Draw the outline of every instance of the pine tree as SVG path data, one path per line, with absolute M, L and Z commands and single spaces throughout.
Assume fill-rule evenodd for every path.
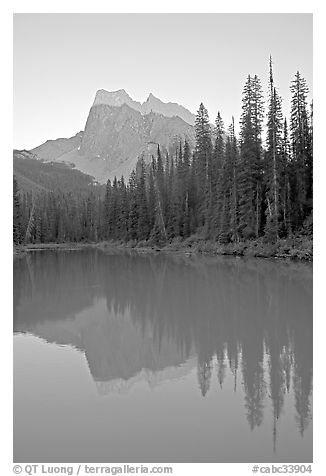
M 103 237 L 108 240 L 111 236 L 110 229 L 110 215 L 111 199 L 112 193 L 111 186 L 111 182 L 109 179 L 106 184 L 106 188 L 104 201 L 103 214 L 104 214 L 103 219 Z
M 117 232 L 117 237 L 121 240 L 126 241 L 128 233 L 128 208 L 129 210 L 128 202 L 128 198 L 127 189 L 124 180 L 123 175 L 118 182 L 118 194 L 119 200 L 118 209 Z
M 313 101 L 310 105 L 309 126 L 307 153 L 306 167 L 307 173 L 307 200 L 311 202 L 307 204 L 312 211 L 313 187 Z
M 199 202 L 198 197 L 199 193 L 198 189 L 196 173 L 196 156 L 194 151 L 190 167 L 189 176 L 189 192 L 188 196 L 189 218 L 189 233 L 190 235 L 196 232 L 198 225 L 198 218 L 199 212 L 198 214 Z
M 182 228 L 182 213 L 180 191 L 179 187 L 180 183 L 178 179 L 177 171 L 175 169 L 173 157 L 171 157 L 170 169 L 168 179 L 168 195 L 169 199 L 168 201 L 167 224 L 166 229 L 168 238 L 174 238 L 180 235 Z
M 183 159 L 183 150 L 181 140 L 179 143 L 179 147 L 176 159 L 176 169 L 175 173 L 173 193 L 175 194 L 174 198 L 175 206 L 175 212 L 177 215 L 176 219 L 177 229 L 177 236 L 183 236 L 185 217 L 185 200 L 186 196 L 185 192 L 186 188 L 186 170 L 185 165 Z
M 291 109 L 291 121 L 290 125 L 292 153 L 292 175 L 294 192 L 293 221 L 294 226 L 298 229 L 302 224 L 304 219 L 310 211 L 308 190 L 312 175 L 312 160 L 310 142 L 310 135 L 308 119 L 307 102 L 307 95 L 309 91 L 305 80 L 298 71 L 290 88 L 292 94 Z
M 13 177 L 13 242 L 17 245 L 21 243 L 22 239 L 22 217 L 21 202 L 20 200 L 18 186 L 17 181 L 15 175 Z
M 212 165 L 211 188 L 212 196 L 210 217 L 211 223 L 211 237 L 215 237 L 219 234 L 221 226 L 221 220 L 222 210 L 225 204 L 223 186 L 223 180 L 222 171 L 226 159 L 225 154 L 225 135 L 224 124 L 219 111 L 215 123 L 215 134 L 216 136 L 214 150 L 213 152 Z
M 201 103 L 195 119 L 195 139 L 196 137 L 194 171 L 196 176 L 198 208 L 198 222 L 199 226 L 204 226 L 207 216 L 206 212 L 211 196 L 211 185 L 212 163 L 212 151 L 211 128 L 209 122 L 208 110 L 204 107 L 203 103 Z
M 280 203 L 281 215 L 279 231 L 282 236 L 291 235 L 292 231 L 292 224 L 291 219 L 292 215 L 291 206 L 291 197 L 290 178 L 291 164 L 290 155 L 291 151 L 288 133 L 287 121 L 285 117 L 284 121 L 281 147 L 280 160 Z
M 190 189 L 190 173 L 191 167 L 190 160 L 191 156 L 189 144 L 186 139 L 185 141 L 183 151 L 183 160 L 182 175 L 181 179 L 182 183 L 183 201 L 183 217 L 182 232 L 182 236 L 186 238 L 190 235 L 190 203 L 189 198 L 191 194 Z
M 164 210 L 165 206 L 165 196 L 164 192 L 165 186 L 164 173 L 164 169 L 163 162 L 159 145 L 158 146 L 157 150 L 156 171 L 156 179 L 158 190 L 159 191 L 162 203 L 162 207 Z M 167 159 L 168 161 L 168 156 Z
M 145 165 L 143 157 L 139 162 L 140 168 L 140 176 L 139 180 L 137 184 L 137 209 L 138 213 L 137 234 L 137 239 L 142 240 L 146 240 L 149 238 L 150 228 L 148 208 L 146 192 L 146 182 Z
M 118 181 L 116 175 L 113 180 L 113 184 L 112 184 L 110 204 L 109 221 L 109 237 L 114 240 L 118 239 L 117 238 L 117 226 L 119 214 L 119 209 L 118 211 L 119 204 L 119 200 Z
M 150 166 L 149 174 L 148 179 L 148 188 L 147 192 L 148 210 L 149 229 L 152 230 L 155 222 L 156 197 L 155 191 L 154 174 L 155 168 L 154 161 L 154 157 L 152 157 L 152 162 Z
M 57 218 L 57 214 L 55 194 L 52 192 L 50 192 L 47 197 L 46 204 L 46 214 L 48 219 L 47 222 L 47 227 L 46 242 L 55 242 L 57 235 L 56 230 Z M 69 221 L 74 233 L 76 233 L 77 224 L 74 222 L 72 214 Z M 74 201 L 72 207 L 76 204 Z M 73 201 L 73 198 L 70 199 Z
M 236 178 L 235 174 L 236 158 L 234 154 L 234 123 L 229 128 L 225 151 L 225 155 L 219 175 L 218 186 L 217 215 L 217 231 L 218 241 L 221 243 L 227 243 L 233 236 L 236 231 L 232 229 L 235 225 L 235 217 L 233 216 L 235 203 L 234 204 L 235 197 L 233 196 L 236 184 L 232 183 Z
M 58 207 L 59 211 L 58 218 L 58 243 L 62 243 L 66 242 L 67 238 L 67 229 L 68 217 L 66 197 L 62 194 L 59 198 L 59 202 Z M 85 208 L 85 231 L 86 239 L 88 239 L 88 226 L 87 205 Z M 36 228 L 38 228 L 38 208 L 37 206 L 36 219 Z
M 87 239 L 92 242 L 96 242 L 98 238 L 97 221 L 97 216 L 96 199 L 93 193 L 91 193 L 86 202 L 86 223 L 87 235 Z
M 232 116 L 232 122 L 230 126 L 228 131 L 229 145 L 227 160 L 229 164 L 230 170 L 231 195 L 230 202 L 230 235 L 232 241 L 239 241 L 239 215 L 238 182 L 239 157 L 239 153 L 237 140 L 235 135 L 234 118 Z
M 167 235 L 165 223 L 164 211 L 164 204 L 162 199 L 164 191 L 164 171 L 159 147 L 158 145 L 157 156 L 157 161 L 152 160 L 153 175 L 153 179 L 155 192 L 155 213 L 154 224 L 151 230 L 150 237 L 151 242 L 159 245 L 165 243 L 167 239 Z
M 129 202 L 128 225 L 128 240 L 137 240 L 137 223 L 138 219 L 137 200 L 137 186 L 136 173 L 134 169 L 130 174 L 128 187 L 129 197 Z
M 264 183 L 266 190 L 266 218 L 265 233 L 266 239 L 270 242 L 275 241 L 279 235 L 280 193 L 281 195 L 280 187 L 281 163 L 280 159 L 282 143 L 282 122 L 283 122 L 281 106 L 281 100 L 274 85 L 272 63 L 272 59 L 270 56 L 269 71 L 269 99 L 267 119 L 267 149 L 265 154 Z
M 31 194 L 30 193 L 29 200 L 29 201 L 27 209 L 27 223 L 25 235 L 24 240 L 25 243 L 29 243 L 32 242 L 33 232 L 34 227 L 35 215 L 36 202 L 35 197 Z
M 241 141 L 240 150 L 239 177 L 239 225 L 243 238 L 249 238 L 254 236 L 258 237 L 260 232 L 261 222 L 262 177 L 262 143 L 261 138 L 263 114 L 263 101 L 260 81 L 256 75 L 252 78 L 249 74 L 244 88 L 240 137 Z

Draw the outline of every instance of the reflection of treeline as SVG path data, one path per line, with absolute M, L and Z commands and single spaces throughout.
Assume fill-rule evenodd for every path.
M 185 352 L 194 345 L 198 354 L 198 380 L 203 396 L 208 392 L 213 369 L 213 359 L 217 359 L 217 378 L 222 386 L 227 364 L 235 375 L 240 365 L 246 398 L 245 402 L 248 421 L 251 427 L 259 426 L 263 419 L 264 398 L 269 394 L 272 398 L 275 421 L 280 417 L 284 401 L 284 395 L 290 388 L 292 376 L 299 424 L 302 433 L 308 422 L 310 414 L 310 399 L 312 380 L 312 325 L 311 292 L 309 281 L 290 271 L 286 265 L 258 263 L 251 267 L 241 261 L 231 260 L 217 260 L 214 265 L 186 264 L 174 263 L 163 258 L 141 260 L 132 257 L 123 273 L 123 281 L 117 279 L 122 262 L 121 257 L 112 257 L 110 276 L 105 275 L 106 293 L 109 305 L 121 310 L 127 306 L 131 308 L 134 319 L 143 323 L 150 322 L 158 339 L 165 335 L 175 339 Z M 265 372 L 263 364 L 265 351 L 268 357 L 269 388 L 267 388 Z
M 302 434 L 310 419 L 310 399 L 312 387 L 312 289 L 311 268 L 304 265 L 268 262 L 261 260 L 245 261 L 241 259 L 223 258 L 212 259 L 157 256 L 153 255 L 141 256 L 135 254 L 111 255 L 84 250 L 84 257 L 75 252 L 66 253 L 58 252 L 34 253 L 28 266 L 27 260 L 18 260 L 15 265 L 15 292 L 21 295 L 16 297 L 16 306 L 31 301 L 32 293 L 39 308 L 34 308 L 30 319 L 44 319 L 46 315 L 41 296 L 47 296 L 56 312 L 55 318 L 62 318 L 85 307 L 89 306 L 94 298 L 105 295 L 108 308 L 116 313 L 128 310 L 134 321 L 145 329 L 150 326 L 158 343 L 163 337 L 175 341 L 186 360 L 194 347 L 198 355 L 198 380 L 203 396 L 208 392 L 215 367 L 219 383 L 222 387 L 227 367 L 243 382 L 247 418 L 251 428 L 259 426 L 263 419 L 264 402 L 268 395 L 272 400 L 275 425 L 282 412 L 285 395 L 293 385 L 299 430 Z M 19 330 L 19 316 L 15 327 Z

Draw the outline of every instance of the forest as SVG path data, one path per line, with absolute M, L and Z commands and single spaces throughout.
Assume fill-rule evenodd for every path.
M 91 192 L 87 195 L 78 192 L 46 191 L 23 193 L 19 191 L 16 176 L 13 185 L 13 240 L 15 245 L 34 243 L 70 243 L 111 241 L 152 246 L 198 238 L 222 245 L 245 243 L 257 240 L 269 244 L 304 236 L 312 242 L 313 206 L 313 104 L 308 104 L 308 85 L 298 71 L 290 85 L 291 99 L 290 118 L 283 117 L 282 99 L 274 82 L 272 59 L 270 57 L 268 96 L 265 100 L 260 79 L 255 75 L 248 75 L 243 90 L 239 137 L 235 133 L 234 121 L 226 128 L 219 111 L 213 128 L 207 110 L 202 102 L 197 112 L 195 124 L 195 147 L 192 151 L 187 141 L 181 141 L 173 154 L 163 153 L 158 143 L 156 154 L 149 163 L 140 157 L 135 168 L 128 179 L 115 177 L 113 181 L 108 180 L 103 196 Z

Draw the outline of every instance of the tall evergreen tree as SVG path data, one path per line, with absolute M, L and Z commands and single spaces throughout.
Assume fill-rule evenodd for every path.
M 210 202 L 211 188 L 212 160 L 212 151 L 211 128 L 210 126 L 208 112 L 202 103 L 201 103 L 195 119 L 195 139 L 196 139 L 194 160 L 194 169 L 196 177 L 197 186 L 198 216 L 198 222 L 199 226 L 203 226 L 205 224 L 207 204 Z
M 138 214 L 137 233 L 137 238 L 140 240 L 147 240 L 149 236 L 150 231 L 149 224 L 149 217 L 147 200 L 146 191 L 146 184 L 145 165 L 143 157 L 140 161 L 140 176 L 139 180 L 137 184 L 137 210 Z
M 118 239 L 125 241 L 127 240 L 128 228 L 128 198 L 127 189 L 125 183 L 123 175 L 118 182 L 118 197 L 119 203 L 118 210 L 117 233 Z
M 292 94 L 291 109 L 291 121 L 290 125 L 292 154 L 292 183 L 294 194 L 293 200 L 294 204 L 293 209 L 293 218 L 294 226 L 298 229 L 302 224 L 304 219 L 311 210 L 309 202 L 309 184 L 312 180 L 312 158 L 311 153 L 309 124 L 308 120 L 307 101 L 307 97 L 309 90 L 305 80 L 298 71 L 295 76 L 290 88 Z
M 222 171 L 225 161 L 225 135 L 224 124 L 220 114 L 219 111 L 215 123 L 215 142 L 212 160 L 211 192 L 212 193 L 211 214 L 211 237 L 218 236 L 220 231 L 222 210 L 224 205 L 223 190 L 223 177 Z
M 87 238 L 89 241 L 96 242 L 98 238 L 97 219 L 97 214 L 96 199 L 93 193 L 91 193 L 86 202 L 86 220 Z
M 291 219 L 292 215 L 291 208 L 291 200 L 290 177 L 290 173 L 291 163 L 290 159 L 291 155 L 291 151 L 288 132 L 287 122 L 286 117 L 284 120 L 283 129 L 281 149 L 280 160 L 281 163 L 280 168 L 280 201 L 281 215 L 280 226 L 279 230 L 282 236 L 291 235 L 292 231 L 292 224 Z
M 17 245 L 21 243 L 22 239 L 22 216 L 21 205 L 17 181 L 15 175 L 13 177 L 13 242 Z
M 191 193 L 190 188 L 191 154 L 189 144 L 186 139 L 185 141 L 183 151 L 183 164 L 181 182 L 182 182 L 183 202 L 184 204 L 183 209 L 183 213 L 182 236 L 187 238 L 190 234 L 190 213 L 191 215 L 190 208 L 191 206 L 190 201 L 190 197 Z
M 137 186 L 136 173 L 134 169 L 130 174 L 128 187 L 129 197 L 129 202 L 128 225 L 128 240 L 136 240 L 137 238 L 138 227 L 137 224 L 138 220 L 137 197 Z
M 154 172 L 155 171 L 154 158 L 152 158 L 152 162 L 150 166 L 148 180 L 148 211 L 149 229 L 152 230 L 155 222 L 156 197 L 155 191 Z
M 225 150 L 225 156 L 220 173 L 218 184 L 218 209 L 217 234 L 219 242 L 223 243 L 237 239 L 238 221 L 237 185 L 237 148 L 234 130 L 234 121 L 233 121 L 228 130 L 228 135 Z
M 230 173 L 232 178 L 230 180 L 232 185 L 230 205 L 230 225 L 231 241 L 239 241 L 239 206 L 238 189 L 238 185 L 239 153 L 237 140 L 235 134 L 234 117 L 232 117 L 232 122 L 229 128 L 229 147 L 227 159 L 229 163 L 229 167 L 232 169 Z
M 119 215 L 119 198 L 118 181 L 116 175 L 113 180 L 111 192 L 110 206 L 109 221 L 109 237 L 114 240 L 117 239 L 117 227 Z
M 266 141 L 267 147 L 265 155 L 264 180 L 264 184 L 266 188 L 266 218 L 265 233 L 268 241 L 275 241 L 279 235 L 280 194 L 281 194 L 280 188 L 281 164 L 280 160 L 282 144 L 282 126 L 283 120 L 281 106 L 281 101 L 274 84 L 272 64 L 272 59 L 270 56 L 269 71 L 269 96 L 267 120 L 267 139 Z
M 243 104 L 242 109 L 240 137 L 241 142 L 240 147 L 239 180 L 239 225 L 243 238 L 249 238 L 254 236 L 258 237 L 260 232 L 261 222 L 262 177 L 262 139 L 261 139 L 263 115 L 263 101 L 261 84 L 257 76 L 252 77 L 249 75 L 245 84 L 243 95 Z
M 111 237 L 110 228 L 110 223 L 111 201 L 112 192 L 111 187 L 111 182 L 109 179 L 106 184 L 103 212 L 104 216 L 103 217 L 103 235 L 104 239 L 108 239 Z

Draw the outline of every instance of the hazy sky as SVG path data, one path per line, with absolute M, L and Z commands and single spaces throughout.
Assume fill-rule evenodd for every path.
M 269 55 L 272 54 L 274 65 L 274 80 L 284 101 L 284 109 L 288 114 L 290 101 L 289 87 L 296 71 L 301 71 L 312 91 L 312 14 L 14 14 L 14 147 L 30 149 L 49 139 L 71 136 L 84 128 L 88 113 L 97 90 L 102 88 L 109 90 L 125 89 L 132 98 L 144 102 L 150 92 L 164 101 L 178 102 L 195 113 L 201 101 L 207 106 L 212 123 L 219 109 L 226 125 L 230 123 L 233 114 L 238 124 L 241 111 L 242 90 L 247 74 L 258 74 L 266 92 L 267 88 Z

